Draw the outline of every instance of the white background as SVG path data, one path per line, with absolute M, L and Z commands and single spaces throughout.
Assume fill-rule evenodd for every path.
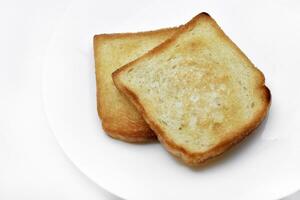
M 40 87 L 41 64 L 50 38 L 57 22 L 62 16 L 66 8 L 69 1 L 64 0 L 62 1 L 10 1 L 0 3 L 0 22 L 1 26 L 0 41 L 0 56 L 1 60 L 0 69 L 0 89 L 1 93 L 0 102 L 0 200 L 22 200 L 31 199 L 29 200 L 41 199 L 46 200 L 75 199 L 110 199 L 114 200 L 119 199 L 107 193 L 93 183 L 87 178 L 66 158 L 49 129 L 42 110 Z
M 42 107 L 41 94 L 41 70 L 42 64 L 47 48 L 49 42 L 57 23 L 64 13 L 70 0 L 54 1 L 20 1 L 0 2 L 0 78 L 0 200 L 23 199 L 29 199 L 33 200 L 38 199 L 104 199 L 117 200 L 118 198 L 106 192 L 100 188 L 83 175 L 68 159 L 58 145 L 48 126 Z M 286 199 L 300 199 L 300 194 Z

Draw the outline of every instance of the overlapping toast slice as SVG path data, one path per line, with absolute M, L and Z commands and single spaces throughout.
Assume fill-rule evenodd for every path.
M 97 95 L 97 103 L 98 113 L 102 121 L 103 127 L 107 134 L 115 138 L 130 142 L 144 142 L 149 140 L 153 140 L 156 136 L 145 122 L 134 106 L 123 96 L 119 92 L 115 87 L 111 75 L 113 71 L 144 54 L 170 37 L 176 30 L 175 28 L 170 28 L 153 31 L 134 33 L 107 34 L 97 35 L 94 36 L 94 52 L 96 73 Z
M 118 89 L 124 93 L 133 103 L 156 134 L 158 138 L 168 151 L 190 165 L 197 165 L 222 153 L 251 133 L 260 123 L 265 116 L 269 108 L 271 96 L 269 89 L 265 85 L 264 76 L 226 35 L 212 18 L 207 13 L 201 13 L 195 17 L 165 42 L 141 57 L 119 69 L 113 73 L 114 82 Z

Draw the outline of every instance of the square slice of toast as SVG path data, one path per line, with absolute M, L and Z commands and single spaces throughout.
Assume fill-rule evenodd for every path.
M 130 99 L 156 134 L 158 138 L 168 151 L 190 165 L 197 165 L 222 153 L 251 133 L 263 120 L 270 106 L 271 95 L 269 90 L 265 85 L 265 79 L 263 73 L 256 68 L 246 56 L 225 34 L 213 19 L 206 13 L 201 13 L 185 25 L 169 39 L 146 54 L 119 69 L 113 73 L 114 82 L 118 89 Z
M 102 120 L 103 127 L 107 134 L 114 138 L 115 138 L 129 142 L 144 142 L 155 139 L 156 137 L 152 130 L 149 127 L 133 105 L 122 95 L 118 91 L 113 83 L 112 77 L 111 75 L 113 71 L 144 54 L 170 37 L 176 30 L 176 28 L 169 28 L 153 31 L 134 33 L 104 34 L 94 36 L 94 51 L 96 75 L 97 93 L 97 107 L 99 116 Z

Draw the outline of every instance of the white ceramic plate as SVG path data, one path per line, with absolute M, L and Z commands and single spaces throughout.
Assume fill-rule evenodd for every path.
M 43 72 L 43 90 L 45 110 L 51 127 L 63 149 L 73 162 L 89 177 L 98 184 L 116 195 L 131 200 L 176 199 L 244 199 L 278 199 L 300 188 L 300 127 L 299 123 L 300 109 L 299 80 L 300 24 L 299 3 L 290 0 L 287 5 L 282 1 L 273 2 L 269 1 L 194 1 L 190 0 L 180 1 L 140 1 L 136 0 L 124 1 L 87 1 L 73 2 L 68 8 L 64 17 L 61 21 L 50 45 Z M 94 34 L 114 32 L 130 32 L 175 26 L 186 22 L 201 11 L 209 12 L 226 32 L 265 74 L 267 86 L 271 89 L 273 99 L 269 116 L 256 132 L 245 141 L 220 158 L 197 170 L 190 169 L 178 162 L 157 143 L 140 145 L 121 142 L 107 137 L 103 132 L 96 110 L 95 80 L 92 41 Z

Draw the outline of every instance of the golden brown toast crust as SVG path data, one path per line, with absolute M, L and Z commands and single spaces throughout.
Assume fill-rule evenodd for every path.
M 146 54 L 117 70 L 113 74 L 113 78 L 114 82 L 118 89 L 124 93 L 136 107 L 142 115 L 146 121 L 155 132 L 159 140 L 166 148 L 170 152 L 182 160 L 189 165 L 193 165 L 193 166 L 201 164 L 207 160 L 211 158 L 215 157 L 221 154 L 234 145 L 240 142 L 254 130 L 262 121 L 266 115 L 269 109 L 271 101 L 271 94 L 269 89 L 265 85 L 265 79 L 263 74 L 257 69 L 260 74 L 260 80 L 257 80 L 260 86 L 260 97 L 264 105 L 262 110 L 252 119 L 250 123 L 246 124 L 240 130 L 236 130 L 237 134 L 229 134 L 235 137 L 227 137 L 220 143 L 204 153 L 200 152 L 192 152 L 174 143 L 153 119 L 148 115 L 140 101 L 137 95 L 122 83 L 118 78 L 120 74 L 128 69 L 135 63 L 137 63 L 152 56 L 160 53 L 166 48 L 174 43 L 180 34 L 188 30 L 194 26 L 200 18 L 211 20 L 214 20 L 206 13 L 201 13 L 195 17 L 178 31 L 169 39 L 163 43 Z M 221 36 L 226 40 L 231 41 L 231 47 L 238 50 L 241 56 L 245 57 L 249 60 L 243 53 L 223 32 L 219 26 L 215 23 L 212 24 L 219 31 Z
M 144 40 L 150 40 L 150 38 L 166 38 L 152 47 L 154 47 L 158 45 L 173 34 L 176 30 L 176 28 L 167 28 L 151 31 L 132 33 L 122 33 L 106 34 L 94 35 L 94 50 L 96 74 L 97 96 L 97 108 L 99 117 L 102 119 L 102 124 L 103 128 L 108 135 L 114 138 L 129 142 L 145 142 L 155 140 L 156 136 L 141 116 L 133 118 L 132 115 L 139 115 L 134 107 L 129 105 L 124 97 L 119 97 L 121 94 L 114 94 L 112 90 L 106 86 L 110 83 L 114 88 L 113 82 L 109 83 L 105 80 L 107 77 L 111 79 L 111 74 L 104 73 L 104 67 L 101 61 L 102 57 L 110 55 L 101 54 L 99 50 L 105 41 L 122 40 L 129 40 L 128 44 L 134 43 L 134 40 L 138 38 L 144 38 Z M 139 49 L 133 48 L 131 52 L 124 52 L 125 56 L 135 53 Z M 116 106 L 122 107 L 117 110 Z M 110 66 L 113 67 L 122 67 L 121 66 Z M 119 59 L 117 56 L 113 59 Z M 116 98 L 120 99 L 117 102 Z

